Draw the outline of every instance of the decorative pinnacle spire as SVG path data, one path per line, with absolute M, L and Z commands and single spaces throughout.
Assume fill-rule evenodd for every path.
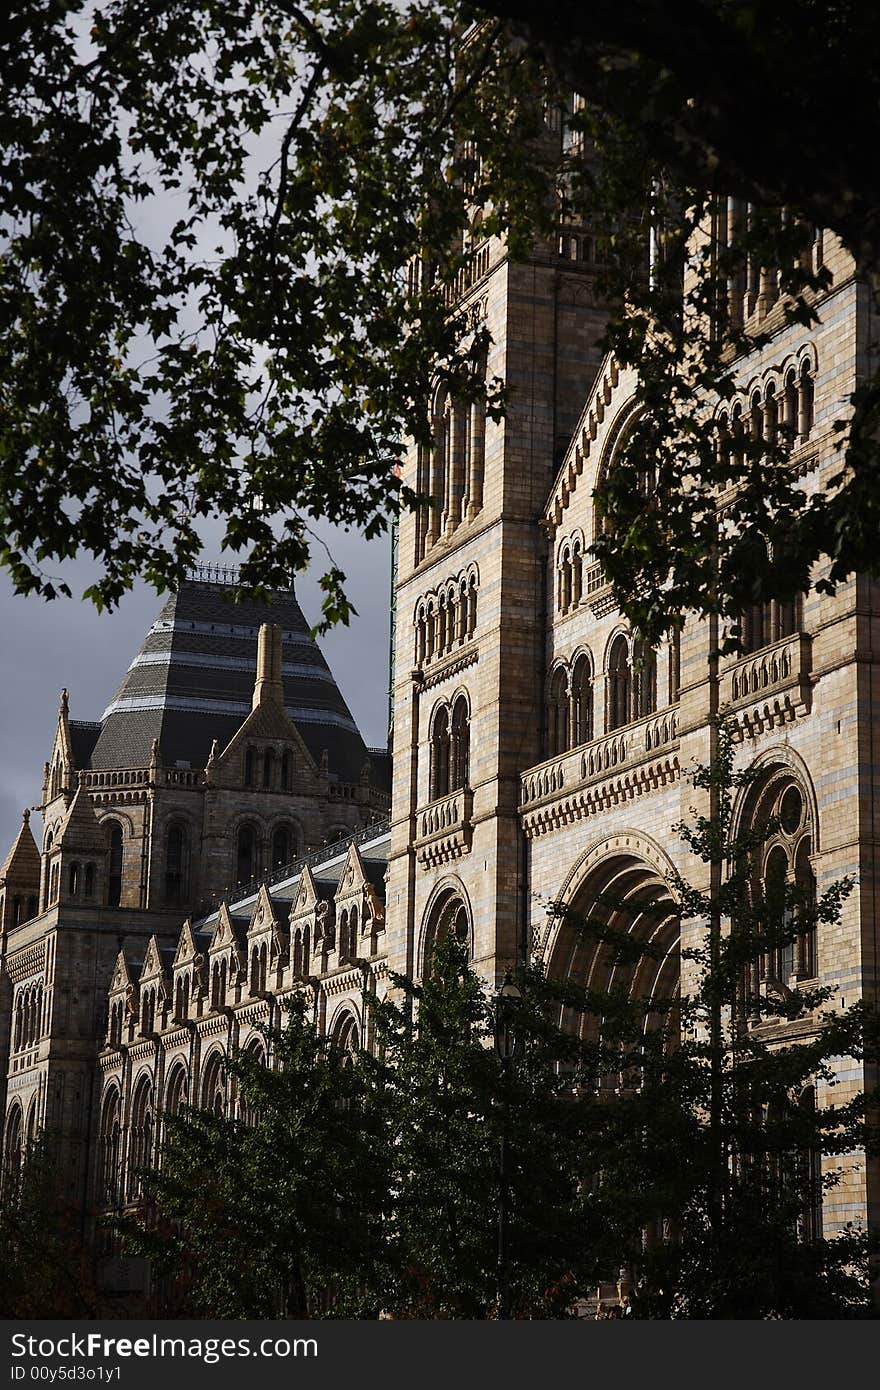
M 262 624 L 259 630 L 256 679 L 253 696 L 252 708 L 255 709 L 268 700 L 273 700 L 283 706 L 284 700 L 281 660 L 282 650 L 282 638 L 280 626 L 274 624 Z
M 69 696 L 67 688 L 62 688 L 60 698 L 59 713 L 63 716 L 68 715 L 69 703 Z
M 22 814 L 23 825 L 26 826 L 28 825 L 30 817 L 30 808 L 24 808 Z

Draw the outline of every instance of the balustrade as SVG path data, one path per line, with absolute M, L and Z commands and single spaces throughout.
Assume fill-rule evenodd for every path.
M 664 710 L 574 749 L 562 756 L 546 762 L 526 772 L 521 779 L 521 805 L 526 808 L 552 797 L 606 777 L 621 767 L 643 761 L 659 750 L 675 744 L 678 736 L 676 707 Z
M 810 638 L 803 634 L 794 634 L 739 660 L 726 671 L 722 678 L 722 702 L 735 705 L 761 698 L 766 693 L 777 692 L 788 687 L 798 685 L 807 678 L 810 667 Z

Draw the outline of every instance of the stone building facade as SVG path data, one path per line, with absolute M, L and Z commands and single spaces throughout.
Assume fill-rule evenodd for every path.
M 41 841 L 34 840 L 28 814 L 0 874 L 0 1055 L 4 1115 L 3 1164 L 13 1168 L 34 1132 L 46 1127 L 61 1136 L 61 1164 L 69 1198 L 86 1206 L 94 1199 L 102 1093 L 98 1059 L 108 1037 L 134 1039 L 134 1024 L 150 1038 L 176 1018 L 162 971 L 178 952 L 181 923 L 186 914 L 203 919 L 224 895 L 254 892 L 259 881 L 283 878 L 291 863 L 325 855 L 324 846 L 348 842 L 388 815 L 388 752 L 367 749 L 292 593 L 274 595 L 269 610 L 259 604 L 231 605 L 218 570 L 186 582 L 160 612 L 100 723 L 81 723 L 70 718 L 68 692 L 63 690 L 51 754 L 44 770 Z M 126 994 L 124 1028 L 109 1001 L 129 966 L 145 984 L 133 1018 L 133 994 Z M 203 933 L 189 933 L 193 959 L 204 948 Z M 200 974 L 189 958 L 194 1010 Z M 232 979 L 234 950 L 222 965 Z
M 674 868 L 700 881 L 675 829 L 696 799 L 685 772 L 712 757 L 714 715 L 727 710 L 737 727 L 739 763 L 761 771 L 735 812 L 742 819 L 779 815 L 764 870 L 824 888 L 846 873 L 858 878 L 840 923 L 762 961 L 753 986 L 774 998 L 812 982 L 833 986 L 841 1005 L 877 997 L 880 745 L 874 731 L 880 622 L 878 586 L 861 577 L 793 604 L 770 603 L 747 614 L 744 654 L 719 658 L 715 624 L 690 618 L 656 653 L 641 649 L 587 553 L 598 524 L 591 494 L 634 421 L 634 377 L 599 351 L 604 320 L 589 237 L 569 227 L 556 245 L 539 247 L 527 264 L 513 264 L 497 240 L 479 247 L 461 302 L 492 334 L 486 371 L 512 388 L 510 411 L 498 423 L 440 393 L 432 404 L 435 446 L 408 457 L 403 481 L 435 498 L 433 508 L 400 518 L 395 603 L 391 820 L 369 824 L 384 808 L 379 780 L 348 729 L 344 770 L 334 771 L 334 738 L 288 689 L 288 662 L 316 663 L 295 620 L 280 619 L 282 672 L 271 630 L 262 638 L 257 687 L 248 714 L 227 691 L 228 670 L 203 662 L 194 694 L 166 661 L 176 700 L 217 701 L 213 718 L 232 720 L 217 734 L 169 703 L 169 725 L 135 723 L 154 645 L 130 671 L 101 728 L 72 725 L 63 703 L 44 793 L 44 837 L 39 852 L 25 825 L 0 876 L 3 929 L 2 995 L 7 1163 L 33 1125 L 56 1123 L 74 1140 L 76 1182 L 89 1202 L 129 1201 L 137 1167 L 157 1150 L 164 1116 L 185 1099 L 237 1113 L 222 1065 L 231 1047 L 264 1047 L 258 1025 L 273 1020 L 290 990 L 309 990 L 322 1026 L 344 1043 L 371 1040 L 360 1003 L 365 986 L 383 993 L 389 970 L 420 976 L 439 934 L 458 932 L 489 985 L 531 952 L 554 973 L 607 984 L 603 964 L 547 916 L 551 900 L 586 908 L 603 891 L 648 906 L 658 957 L 646 987 L 668 994 L 678 988 L 680 929 L 668 876 Z M 812 252 L 832 277 L 812 329 L 786 326 L 773 275 L 743 294 L 742 318 L 762 331 L 762 345 L 738 361 L 739 397 L 726 407 L 760 429 L 785 418 L 807 486 L 819 488 L 836 465 L 833 425 L 870 369 L 871 309 L 835 238 L 818 234 Z M 880 1223 L 877 1169 L 856 1161 L 820 1215 L 828 1231 L 848 1221 Z M 277 825 L 291 825 L 290 866 L 269 874 Z M 841 1059 L 838 1098 L 863 1087 L 861 1065 Z M 183 608 L 179 621 L 207 638 L 213 619 Z M 101 902 L 99 912 L 72 889 L 74 864 Z M 241 827 L 258 824 L 260 850 L 241 846 Z M 322 850 L 320 840 L 346 829 L 349 842 Z M 121 870 L 114 849 L 112 823 L 122 826 Z M 168 650 L 163 632 L 154 629 L 156 659 Z M 36 893 L 38 916 L 19 919 Z M 187 851 L 170 838 L 181 825 Z M 116 716 L 133 722 L 116 737 Z

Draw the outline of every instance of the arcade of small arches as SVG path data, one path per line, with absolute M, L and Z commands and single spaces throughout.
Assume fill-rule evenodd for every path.
M 96 1178 L 96 1199 L 105 1207 L 137 1202 L 142 1197 L 144 1172 L 161 1162 L 161 1148 L 165 1135 L 164 1118 L 178 1114 L 187 1104 L 194 1104 L 219 1116 L 228 1116 L 250 1125 L 258 1118 L 226 1070 L 226 1051 L 220 1045 L 210 1048 L 193 1077 L 187 1059 L 170 1057 L 159 1080 L 153 1069 L 145 1068 L 134 1078 L 127 1114 L 119 1082 L 115 1077 L 106 1084 L 101 1103 Z M 244 1044 L 243 1051 L 265 1063 L 267 1053 L 262 1035 L 254 1035 Z
M 793 445 L 801 445 L 809 439 L 814 423 L 814 399 L 817 368 L 815 353 L 809 346 L 801 350 L 797 357 L 787 360 L 779 369 L 768 372 L 748 385 L 733 401 L 720 409 L 717 416 L 718 446 L 722 459 L 733 458 L 734 462 L 743 463 L 745 439 L 749 438 L 773 445 L 783 438 Z
M 472 567 L 419 599 L 414 615 L 415 631 L 415 664 L 420 667 L 435 658 L 446 655 L 462 646 L 474 636 L 477 620 L 477 595 L 479 583 L 476 567 Z
M 661 704 L 672 705 L 678 701 L 679 671 L 679 635 L 674 633 L 668 645 L 668 668 L 665 674 L 665 688 L 660 691 L 663 700 L 658 702 L 658 665 L 655 651 L 628 632 L 618 630 L 607 645 L 604 670 L 598 679 L 591 651 L 582 647 L 568 660 L 558 659 L 551 669 L 548 682 L 548 718 L 547 727 L 548 757 L 557 756 L 592 740 L 602 731 L 608 733 L 655 713 Z
M 46 1013 L 48 1009 L 48 998 L 44 991 L 43 979 L 40 979 L 19 987 L 16 992 L 13 1007 L 12 1049 L 14 1053 L 23 1051 L 35 1045 L 46 1031 Z

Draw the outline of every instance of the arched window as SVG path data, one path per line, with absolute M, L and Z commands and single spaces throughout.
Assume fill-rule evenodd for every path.
M 571 683 L 572 745 L 576 746 L 590 741 L 593 737 L 593 692 L 592 669 L 590 658 L 584 653 L 577 658 L 573 669 Z
M 425 931 L 423 954 L 423 976 L 427 976 L 431 970 L 431 959 L 436 945 L 451 935 L 470 951 L 471 930 L 467 908 L 459 895 L 451 890 L 435 904 Z
M 95 887 L 95 867 L 93 863 L 86 863 L 84 873 L 84 894 L 86 898 L 90 898 L 94 895 Z
M 454 791 L 467 787 L 469 780 L 469 713 L 467 700 L 464 695 L 459 695 L 456 699 L 452 710 L 449 782 L 449 790 Z
M 79 863 L 75 862 L 69 866 L 68 889 L 70 897 L 77 896 L 79 890 L 81 878 L 81 869 Z
M 274 752 L 270 749 L 265 749 L 263 756 L 262 779 L 262 784 L 264 788 L 272 788 L 274 781 L 274 771 L 275 757 Z
M 358 953 L 358 929 L 359 917 L 357 907 L 353 905 L 350 911 L 347 950 L 347 957 L 350 962 L 356 960 Z
M 275 827 L 272 838 L 272 869 L 291 864 L 297 856 L 297 838 L 293 827 L 287 823 Z
M 549 756 L 555 756 L 565 752 L 569 746 L 569 722 L 568 674 L 564 667 L 559 667 L 552 674 L 550 684 L 549 713 Z
M 212 970 L 211 1007 L 216 1011 L 221 1009 L 226 1005 L 227 985 L 227 967 L 226 960 L 214 962 Z
M 657 705 L 657 690 L 656 657 L 654 651 L 643 642 L 639 641 L 634 644 L 633 653 L 633 692 L 634 696 L 632 718 L 642 718 L 655 712 Z
M 781 938 L 762 953 L 760 960 L 752 963 L 749 993 L 756 994 L 762 987 L 786 993 L 798 980 L 816 977 L 818 969 L 815 923 L 810 915 L 815 902 L 816 889 L 811 859 L 814 841 L 809 804 L 801 786 L 793 776 L 781 771 L 773 776 L 757 791 L 753 819 L 755 826 L 776 826 L 763 848 L 763 860 L 755 890 L 758 903 L 764 905 L 767 935 Z
M 202 1089 L 202 1107 L 218 1116 L 224 1116 L 226 1109 L 226 1085 L 224 1059 L 221 1053 L 215 1051 L 210 1057 L 205 1072 Z
M 431 756 L 430 799 L 434 800 L 449 794 L 451 741 L 448 709 L 444 706 L 438 709 L 434 717 L 431 733 Z
M 123 1006 L 121 1001 L 117 1001 L 111 1006 L 108 1034 L 109 1042 L 114 1045 L 119 1046 L 122 1040 Z
M 23 1117 L 20 1105 L 13 1104 L 7 1114 L 5 1129 L 3 1151 L 3 1172 L 4 1186 L 15 1181 L 21 1168 L 23 1153 Z
M 668 703 L 677 703 L 680 697 L 680 632 L 675 629 L 670 638 L 668 656 L 669 660 L 668 671 Z
M 360 1048 L 360 1039 L 358 1023 L 354 1015 L 347 1010 L 334 1023 L 332 1034 L 332 1039 L 334 1046 L 343 1056 L 345 1062 L 350 1064 Z
M 452 443 L 452 412 L 448 392 L 444 388 L 438 392 L 435 402 L 432 423 L 433 442 L 430 452 L 430 462 L 428 482 L 428 492 L 431 502 L 431 506 L 426 525 L 426 541 L 429 546 L 440 536 L 447 504 Z
M 238 830 L 236 845 L 236 883 L 241 884 L 248 883 L 257 878 L 260 872 L 259 842 L 256 827 L 251 824 L 244 824 Z
M 183 1021 L 188 1017 L 189 1009 L 189 975 L 187 973 L 180 976 L 177 981 L 175 991 L 175 1015 L 178 1021 Z
M 185 826 L 178 822 L 173 822 L 168 829 L 166 839 L 165 866 L 165 899 L 168 904 L 179 905 L 185 901 L 188 893 L 188 871 L 189 851 L 188 836 Z
M 264 942 L 260 945 L 259 958 L 259 987 L 261 992 L 265 992 L 268 984 L 268 944 Z
M 111 1206 L 117 1203 L 120 1193 L 120 1097 L 115 1085 L 105 1097 L 101 1118 L 98 1165 L 98 1177 L 99 1199 L 104 1205 Z
M 128 1191 L 130 1200 L 136 1200 L 142 1195 L 144 1176 L 153 1166 L 153 1155 L 154 1116 L 152 1082 L 144 1076 L 137 1084 L 132 1112 L 128 1173 Z
M 250 1127 L 256 1126 L 262 1118 L 260 1110 L 251 1103 L 242 1093 L 240 1088 L 237 1101 L 238 1116 L 242 1123 Z M 250 1041 L 245 1050 L 245 1054 L 248 1059 L 262 1066 L 266 1065 L 266 1056 L 265 1049 L 261 1041 L 256 1038 Z
M 611 646 L 608 659 L 607 705 L 606 726 L 609 732 L 630 722 L 632 678 L 629 643 L 624 634 L 618 634 Z
M 814 385 L 812 371 L 808 362 L 804 361 L 801 366 L 798 382 L 798 435 L 801 441 L 805 441 L 809 436 L 812 430 L 814 414 Z
M 292 790 L 293 764 L 293 759 L 291 750 L 287 749 L 282 753 L 281 764 L 281 789 L 287 791 Z
M 751 654 L 799 632 L 802 622 L 802 595 L 797 595 L 790 599 L 773 598 L 750 606 L 743 614 L 740 625 L 742 651 L 746 654 Z
M 255 776 L 255 754 L 253 748 L 248 748 L 245 753 L 244 770 L 244 786 L 249 787 L 254 786 Z
M 434 611 L 433 604 L 429 603 L 427 608 L 425 636 L 425 656 L 427 660 L 431 659 L 435 652 L 435 630 Z
M 118 822 L 111 822 L 108 831 L 108 875 L 107 902 L 109 906 L 119 906 L 121 901 L 123 874 L 123 840 L 122 829 Z
M 154 1031 L 155 1016 L 156 990 L 151 988 L 144 992 L 141 1011 L 141 1033 L 148 1038 Z
M 800 1197 L 801 1215 L 799 1226 L 799 1234 L 804 1241 L 814 1241 L 822 1239 L 822 1152 L 816 1147 L 804 1147 L 797 1154 L 797 1179 Z M 807 1086 L 799 1099 L 799 1108 L 811 1115 L 816 1111 L 816 1094 L 814 1086 Z
M 165 1114 L 173 1116 L 178 1114 L 187 1102 L 188 1090 L 187 1074 L 185 1068 L 182 1064 L 177 1064 L 172 1069 L 166 1085 Z
M 339 958 L 340 964 L 346 963 L 349 959 L 349 939 L 348 916 L 347 910 L 344 910 L 340 913 L 338 925 L 338 938 Z
M 448 630 L 449 626 L 448 617 L 448 610 L 445 595 L 441 594 L 438 600 L 438 633 L 437 648 L 440 655 L 444 654 L 448 647 Z
M 572 568 L 570 552 L 567 548 L 562 552 L 559 576 L 559 610 L 564 613 L 570 608 L 572 600 Z

